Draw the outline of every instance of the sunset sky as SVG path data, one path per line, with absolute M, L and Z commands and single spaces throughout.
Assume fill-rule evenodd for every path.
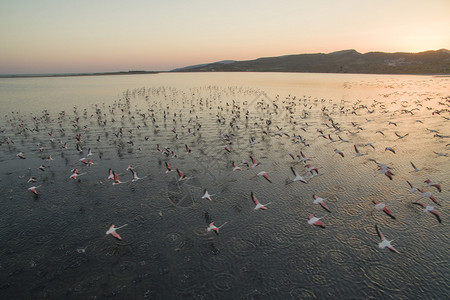
M 372 51 L 395 52 L 414 52 L 450 48 L 450 0 L 377 0 L 373 1 L 347 0 L 336 1 L 328 0 L 280 0 L 274 1 L 256 0 L 134 0 L 130 1 L 110 0 L 78 0 L 74 1 L 54 0 L 2 0 L 0 4 L 0 74 L 13 74 L 99 72 L 139 70 L 168 70 L 179 67 L 228 59 L 245 60 L 263 57 L 305 53 L 326 53 L 347 49 L 354 49 L 362 53 Z

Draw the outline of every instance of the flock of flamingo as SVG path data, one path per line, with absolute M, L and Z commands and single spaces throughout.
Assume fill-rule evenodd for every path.
M 123 169 L 130 172 L 130 180 L 124 180 L 125 175 L 112 169 L 99 159 L 102 151 L 99 146 L 103 139 L 120 152 L 130 148 L 133 152 L 146 151 L 147 155 L 156 157 L 165 166 L 160 175 L 172 179 L 174 175 L 178 184 L 183 185 L 194 177 L 177 164 L 180 157 L 186 158 L 202 151 L 205 144 L 197 144 L 206 124 L 216 127 L 218 134 L 205 143 L 215 149 L 214 153 L 229 167 L 225 171 L 232 175 L 245 169 L 255 173 L 255 178 L 262 178 L 270 185 L 310 184 L 319 176 L 342 176 L 346 175 L 323 172 L 316 157 L 322 154 L 310 152 L 311 145 L 321 143 L 323 151 L 331 154 L 332 160 L 360 160 L 373 165 L 374 173 L 385 175 L 387 185 L 391 180 L 402 180 L 412 194 L 418 197 L 410 201 L 424 212 L 433 215 L 440 224 L 443 218 L 437 207 L 448 204 L 438 196 L 445 187 L 437 178 L 420 177 L 427 162 L 410 161 L 411 170 L 408 174 L 397 174 L 395 166 L 379 161 L 381 157 L 388 161 L 392 155 L 399 155 L 395 144 L 386 146 L 382 141 L 401 141 L 411 138 L 413 134 L 405 133 L 409 125 L 402 126 L 402 120 L 413 120 L 420 130 L 426 131 L 438 143 L 443 144 L 444 152 L 434 152 L 432 159 L 444 158 L 443 163 L 447 163 L 448 136 L 445 132 L 446 128 L 424 128 L 422 119 L 415 117 L 420 113 L 428 118 L 437 118 L 446 125 L 449 120 L 450 97 L 440 97 L 432 106 L 430 98 L 410 100 L 394 100 L 390 103 L 374 100 L 369 103 L 358 101 L 351 103 L 339 103 L 305 97 L 288 96 L 284 98 L 278 96 L 273 99 L 261 97 L 249 104 L 233 100 L 224 102 L 213 98 L 174 94 L 170 100 L 166 94 L 164 103 L 152 100 L 155 93 L 160 96 L 162 92 L 144 88 L 126 92 L 123 98 L 110 105 L 93 105 L 94 111 L 90 113 L 85 109 L 73 108 L 73 115 L 61 110 L 56 118 L 46 110 L 28 115 L 12 112 L 4 116 L 6 121 L 1 128 L 0 148 L 9 153 L 11 159 L 25 160 L 31 157 L 41 157 L 45 162 L 26 172 L 30 177 L 22 178 L 35 197 L 45 192 L 45 184 L 39 176 L 46 172 L 64 156 L 65 151 L 79 156 L 68 163 L 73 167 L 63 180 L 72 181 L 95 180 L 105 182 L 110 181 L 114 188 L 120 189 L 121 185 L 139 181 L 152 180 L 151 176 L 139 177 L 134 166 L 126 162 Z M 285 158 L 293 177 L 285 182 L 278 182 L 270 175 L 281 170 L 267 170 L 268 163 L 252 154 L 252 147 L 270 139 L 276 144 L 281 140 L 288 142 L 291 150 L 286 153 Z M 327 214 L 338 213 L 339 208 L 327 206 L 327 197 L 321 197 L 318 191 L 312 195 L 311 209 L 318 204 Z M 257 197 L 257 192 L 252 189 L 247 198 L 254 203 L 254 210 L 264 211 L 277 204 L 277 198 L 263 204 Z M 380 224 L 374 224 L 374 230 L 380 238 L 379 247 L 400 253 L 382 233 Z M 384 203 L 373 200 L 373 210 L 368 215 L 380 210 L 395 221 L 397 215 Z M 313 213 L 305 211 L 305 223 L 326 228 L 324 217 L 318 217 Z M 197 200 L 214 201 L 215 194 L 210 194 L 211 186 L 204 186 Z M 128 225 L 116 226 L 112 223 L 105 233 L 117 239 L 123 239 L 116 231 Z M 210 219 L 205 230 L 218 234 L 227 221 L 218 226 Z M 145 99 L 147 110 L 138 107 L 132 103 L 138 97 Z M 162 136 L 171 145 L 165 146 L 152 141 L 154 136 Z M 105 173 L 104 178 L 89 178 L 93 168 Z M 17 140 L 33 140 L 33 147 L 21 149 L 22 142 Z M 377 113 L 391 119 L 384 123 L 371 117 Z M 367 128 L 372 122 L 384 127 L 373 131 Z M 412 182 L 423 182 L 416 187 Z M 247 149 L 247 154 L 239 149 Z

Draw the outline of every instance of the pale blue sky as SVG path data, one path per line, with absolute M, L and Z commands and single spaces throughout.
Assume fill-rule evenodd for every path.
M 363 53 L 371 51 L 394 52 L 398 51 L 413 52 L 450 48 L 450 0 L 444 0 L 394 0 L 364 1 L 360 0 L 322 1 L 280 0 L 276 1 L 232 0 L 151 1 L 79 0 L 75 1 L 53 0 L 29 1 L 21 0 L 3 0 L 0 4 L 0 74 L 19 73 L 99 72 L 106 71 L 149 70 L 168 70 L 178 67 L 227 59 L 241 60 L 254 59 L 259 57 L 303 53 L 331 52 L 351 48 Z

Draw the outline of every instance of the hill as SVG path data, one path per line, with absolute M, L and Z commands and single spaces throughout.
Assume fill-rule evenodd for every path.
M 327 54 L 322 53 L 287 55 L 276 57 L 266 57 L 245 61 L 229 61 L 198 65 L 172 70 L 172 72 L 281 72 L 303 72 L 326 73 L 355 73 L 378 74 L 450 74 L 450 51 L 446 49 L 435 50 L 416 53 L 409 53 L 401 52 L 395 53 L 373 52 L 362 54 L 354 50 L 346 50 L 334 52 Z

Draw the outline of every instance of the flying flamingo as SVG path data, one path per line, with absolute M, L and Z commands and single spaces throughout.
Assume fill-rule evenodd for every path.
M 251 197 L 254 203 L 255 203 L 255 207 L 254 210 L 262 209 L 265 210 L 267 209 L 267 205 L 271 204 L 271 202 L 270 202 L 266 204 L 261 204 L 254 194 L 255 193 L 251 192 Z
M 129 169 L 133 176 L 132 182 L 134 182 L 144 178 L 148 176 L 146 176 L 141 178 L 139 177 L 138 176 L 136 172 L 133 168 L 131 168 Z
M 316 217 L 312 214 L 310 214 L 308 222 L 308 224 L 317 226 L 323 228 L 325 228 L 325 226 L 323 222 L 319 220 L 322 218 L 318 218 Z
M 234 161 L 233 164 L 233 171 L 240 171 L 241 169 Z
M 316 167 L 312 167 L 310 164 L 306 164 L 305 167 L 307 168 L 307 172 L 308 171 L 314 176 L 318 175 L 319 173 L 317 168 Z
M 356 157 L 359 157 L 364 155 L 366 155 L 360 152 L 359 151 L 356 145 L 354 145 L 354 148 L 356 153 Z
M 87 161 L 86 158 L 83 158 L 78 161 L 80 161 L 86 165 L 89 166 L 93 164 L 94 164 L 91 159 L 90 157 Z
M 112 225 L 111 223 L 111 225 L 109 229 L 106 233 L 106 235 L 112 234 L 111 235 L 114 237 L 119 240 L 123 240 L 122 239 L 118 233 L 115 231 L 117 230 L 128 225 L 129 224 L 126 224 L 122 226 L 116 228 L 113 223 Z
M 305 155 L 302 151 L 300 151 L 300 155 L 297 155 L 297 156 L 299 159 L 300 160 L 298 161 L 305 162 L 312 159 L 310 159 L 310 158 Z
M 409 184 L 410 188 L 410 192 L 413 193 L 417 191 L 418 189 L 412 185 L 409 181 L 405 181 Z
M 373 200 L 372 202 L 375 204 L 374 209 L 375 210 L 382 210 L 389 216 L 394 219 L 396 219 L 395 217 L 387 207 L 383 203 Z
M 328 208 L 324 201 L 324 200 L 328 198 L 322 198 L 318 196 L 315 194 L 314 193 L 313 197 L 315 200 L 314 199 L 313 204 L 319 204 L 327 211 L 331 213 L 331 212 Z
M 170 164 L 167 162 L 165 162 L 166 168 L 166 173 L 168 173 L 172 171 Z
M 385 151 L 390 151 L 395 154 L 396 153 L 394 149 L 391 147 L 387 147 L 386 146 Z
M 423 181 L 429 185 L 427 186 L 431 186 L 434 187 L 440 192 L 441 192 L 441 186 L 438 184 L 436 184 L 430 181 L 432 180 L 428 179 L 427 180 Z
M 379 237 L 381 240 L 381 241 L 378 246 L 379 246 L 379 248 L 383 249 L 387 247 L 390 250 L 396 253 L 400 254 L 400 252 L 395 249 L 391 244 L 391 242 L 394 240 L 389 241 L 386 239 L 381 231 L 378 227 L 379 226 L 375 225 L 375 228 Z
M 343 157 L 344 157 L 344 153 L 340 150 L 336 149 L 334 149 L 335 153 L 336 153 L 342 156 Z
M 186 180 L 189 178 L 185 175 L 177 168 L 176 170 L 178 174 L 179 178 L 178 181 Z
M 191 153 L 191 150 L 187 144 L 185 144 L 185 148 L 187 152 L 187 153 Z
M 41 186 L 41 185 L 38 186 L 33 186 L 28 188 L 28 190 L 29 190 L 35 194 L 36 195 L 38 195 L 38 192 L 35 190 Z
M 257 176 L 263 176 L 268 182 L 272 183 L 272 182 L 265 171 L 262 171 L 258 173 Z
M 381 173 L 385 175 L 391 180 L 392 180 L 392 176 L 395 175 L 390 171 L 389 167 L 383 164 L 379 164 L 378 168 L 379 168 L 380 173 Z
M 414 163 L 410 161 L 410 163 L 414 169 L 415 170 L 412 172 L 417 172 L 421 170 L 419 169 L 413 164 Z
M 114 179 L 114 175 L 112 170 L 110 167 L 108 173 L 109 171 L 109 175 L 107 179 Z
M 422 211 L 432 213 L 434 215 L 435 215 L 439 223 L 441 223 L 442 222 L 440 217 L 440 213 L 434 208 L 435 207 L 429 206 L 421 202 L 413 202 L 413 204 L 422 206 L 425 209 Z
M 417 189 L 418 191 L 422 193 L 422 197 L 426 198 L 430 198 L 432 201 L 440 206 L 442 205 L 437 201 L 437 199 L 430 193 L 432 192 L 427 192 L 421 189 Z
M 250 167 L 254 168 L 258 166 L 259 165 L 261 164 L 259 163 L 257 163 L 255 157 L 254 159 L 251 155 L 250 158 L 250 159 L 252 163 L 252 166 Z
M 72 172 L 71 176 L 68 178 L 71 179 L 69 178 L 76 179 L 78 178 L 76 177 L 80 175 L 78 169 L 73 169 Z
M 365 146 L 369 146 L 373 148 L 374 150 L 375 148 L 373 145 L 373 143 L 366 143 Z
M 114 182 L 111 184 L 114 185 L 124 183 L 126 182 L 121 182 L 118 177 L 118 175 L 114 170 L 113 172 Z
M 291 170 L 293 173 L 295 177 L 293 180 L 294 182 L 296 181 L 300 181 L 304 183 L 307 183 L 307 181 L 300 175 L 298 173 L 291 165 Z
M 214 222 L 211 222 L 207 228 L 206 230 L 209 231 L 207 232 L 213 231 L 217 234 L 215 235 L 219 235 L 219 229 L 223 227 L 224 225 L 228 223 L 229 222 L 226 222 L 220 226 L 218 227 L 217 228 L 214 224 Z
M 204 189 L 203 196 L 202 195 L 201 199 L 207 199 L 211 201 L 212 201 L 211 196 L 212 196 L 214 195 L 210 195 L 206 189 Z

